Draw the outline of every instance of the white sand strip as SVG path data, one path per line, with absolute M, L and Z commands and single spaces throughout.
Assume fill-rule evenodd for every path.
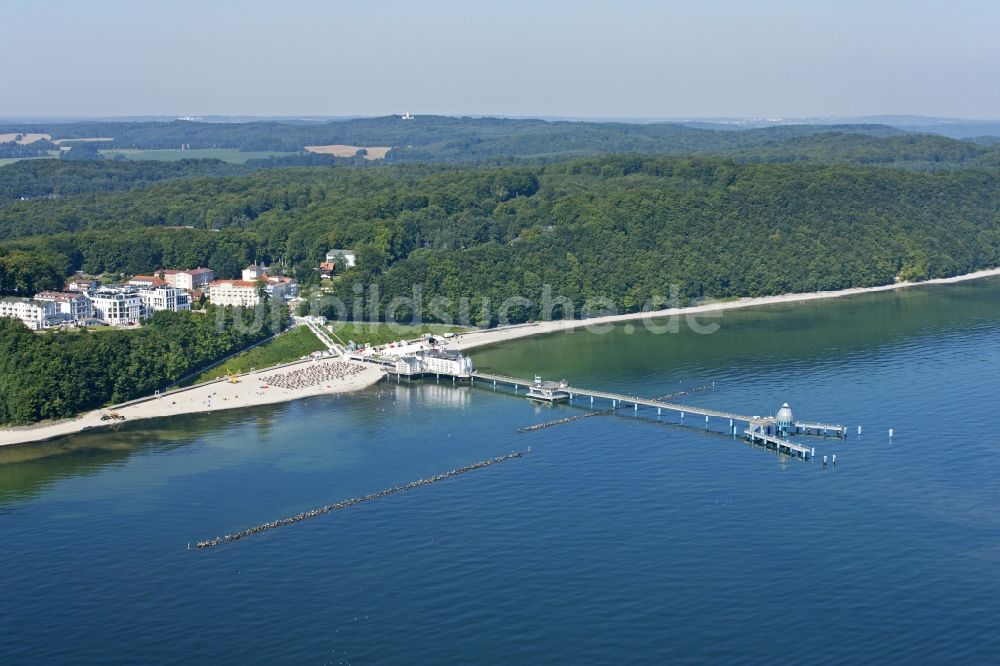
M 125 416 L 128 421 L 183 414 L 207 412 L 283 402 L 315 395 L 339 393 L 361 390 L 377 383 L 384 375 L 383 369 L 367 364 L 330 359 L 303 361 L 278 368 L 240 375 L 240 383 L 216 382 L 200 385 L 136 403 L 96 410 L 73 419 L 55 422 L 46 422 L 20 428 L 0 429 L 0 446 L 41 441 L 115 423 L 100 420 L 103 415 L 113 412 Z M 748 298 L 686 307 L 575 320 L 557 320 L 461 334 L 449 340 L 448 349 L 466 350 L 516 339 L 579 328 L 645 319 L 654 319 L 680 315 L 707 313 L 765 305 L 800 302 L 879 292 L 932 284 L 948 284 L 1000 275 L 1000 267 L 958 276 L 918 282 L 905 282 L 874 287 Z M 260 388 L 266 377 L 300 368 L 324 364 L 347 363 L 362 367 L 359 372 L 349 377 L 302 388 Z
M 275 368 L 240 375 L 239 382 L 234 384 L 226 380 L 207 383 L 165 394 L 151 399 L 95 410 L 73 419 L 38 424 L 22 428 L 0 429 L 0 446 L 36 442 L 100 427 L 158 417 L 207 412 L 278 403 L 316 395 L 342 393 L 361 390 L 378 382 L 384 375 L 384 370 L 372 365 L 331 358 L 312 361 L 304 361 Z M 319 369 L 325 366 L 333 376 L 328 380 L 300 387 L 287 388 L 271 385 L 269 378 L 309 369 Z M 102 421 L 101 417 L 113 413 L 126 417 L 124 421 Z M 347 368 L 358 368 L 354 372 Z
M 957 276 L 917 282 L 903 282 L 867 288 L 852 288 L 842 290 L 787 294 L 761 297 L 750 297 L 727 301 L 653 311 L 604 316 L 573 320 L 556 320 L 459 334 L 448 343 L 448 348 L 462 351 L 516 339 L 586 327 L 613 324 L 621 322 L 647 319 L 651 320 L 680 315 L 691 315 L 767 305 L 801 302 L 896 290 L 916 286 L 950 284 L 1000 275 L 1000 267 Z

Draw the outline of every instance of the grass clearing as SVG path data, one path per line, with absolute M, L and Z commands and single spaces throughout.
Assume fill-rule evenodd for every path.
M 357 146 L 338 144 L 331 144 L 325 145 L 305 146 L 305 150 L 312 153 L 333 155 L 339 157 L 354 157 L 358 150 L 363 149 L 367 151 L 365 158 L 370 160 L 383 159 L 392 147 L 378 146 Z
M 104 156 L 112 159 L 119 156 L 129 160 L 145 160 L 176 161 L 186 159 L 216 159 L 231 163 L 243 163 L 252 159 L 287 156 L 297 154 L 292 152 L 270 151 L 250 151 L 244 152 L 234 149 L 188 149 L 184 150 L 176 149 L 111 149 L 98 151 Z
M 24 157 L 0 158 L 0 167 L 9 164 L 21 161 L 43 159 L 52 159 L 59 156 L 51 150 L 49 155 L 44 156 Z
M 0 135 L 0 143 L 7 143 L 15 141 L 19 144 L 22 145 L 33 143 L 40 140 L 50 140 L 52 135 L 41 133 L 4 133 Z
M 335 322 L 327 326 L 345 344 L 350 341 L 367 346 L 379 345 L 403 339 L 407 340 L 417 338 L 424 334 L 440 335 L 448 332 L 459 333 L 469 329 L 458 326 L 452 326 L 441 324 L 422 324 L 416 325 L 358 322 Z
M 110 137 L 95 137 L 93 138 L 77 138 L 57 139 L 51 140 L 52 143 L 60 146 L 64 144 L 96 142 L 111 142 L 115 140 Z
M 183 383 L 187 385 L 208 381 L 226 375 L 229 369 L 239 373 L 248 372 L 253 368 L 260 369 L 297 360 L 313 352 L 325 350 L 325 345 L 305 326 L 297 326 L 264 344 L 242 353 L 222 363 L 204 371 L 199 375 Z

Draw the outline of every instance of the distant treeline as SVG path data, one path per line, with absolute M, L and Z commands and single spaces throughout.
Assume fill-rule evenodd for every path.
M 730 131 L 672 123 L 549 122 L 544 120 L 421 116 L 408 121 L 391 116 L 310 123 L 251 122 L 243 123 L 216 123 L 187 121 L 157 122 L 101 122 L 49 123 L 0 127 L 0 132 L 44 132 L 58 138 L 114 138 L 114 148 L 162 149 L 186 146 L 193 148 L 229 148 L 244 151 L 272 151 L 301 152 L 306 145 L 340 144 L 393 147 L 385 159 L 389 162 L 446 162 L 505 163 L 512 159 L 553 160 L 609 153 L 640 153 L 665 155 L 714 154 L 755 161 L 812 161 L 891 164 L 916 163 L 927 165 L 997 159 L 993 146 L 924 135 L 910 135 L 885 125 L 793 125 Z
M 255 169 L 244 165 L 227 163 L 217 160 L 191 160 L 169 161 L 138 160 L 74 161 L 50 159 L 20 161 L 0 168 L 0 204 L 25 198 L 32 199 L 51 197 L 64 197 L 93 192 L 140 189 L 156 182 L 205 176 L 230 176 L 247 174 Z
M 276 332 L 275 322 L 285 322 L 285 313 L 272 311 L 280 306 L 266 303 L 245 311 L 209 307 L 207 313 L 158 312 L 139 330 L 86 331 L 33 333 L 15 319 L 0 318 L 0 424 L 23 424 L 45 419 L 67 418 L 83 411 L 151 394 L 190 373 Z
M 333 283 L 333 289 L 350 310 L 356 301 L 367 308 L 371 285 L 378 285 L 381 307 L 396 297 L 410 297 L 414 283 L 422 285 L 424 299 L 445 298 L 444 315 L 458 317 L 460 298 L 487 299 L 495 305 L 514 295 L 537 300 L 510 313 L 517 321 L 539 318 L 542 286 L 568 299 L 577 313 L 586 301 L 605 296 L 621 311 L 633 311 L 677 285 L 682 299 L 760 295 L 887 284 L 898 277 L 914 279 L 948 276 L 1000 264 L 1000 170 L 968 168 L 925 172 L 862 166 L 744 163 L 718 158 L 610 156 L 554 164 L 498 168 L 415 165 L 374 168 L 314 168 L 266 170 L 235 178 L 194 178 L 152 185 L 142 190 L 15 203 L 0 210 L 0 239 L 11 253 L 29 253 L 65 270 L 147 272 L 159 267 L 209 265 L 221 276 L 233 276 L 250 260 L 281 263 L 304 282 L 317 281 L 316 266 L 328 249 L 347 247 L 358 250 L 358 266 Z M 481 324 L 496 323 L 496 313 L 481 308 L 470 313 Z
M 30 143 L 24 144 L 20 144 L 14 141 L 0 143 L 0 158 L 23 158 L 44 157 L 49 155 L 49 151 L 56 150 L 59 148 L 47 140 L 40 140 Z

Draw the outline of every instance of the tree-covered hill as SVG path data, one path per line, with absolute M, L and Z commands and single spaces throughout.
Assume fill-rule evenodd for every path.
M 565 149 L 586 147 L 599 153 L 632 151 L 660 152 L 669 145 L 680 151 L 714 149 L 722 145 L 753 145 L 763 141 L 840 130 L 875 136 L 900 135 L 900 130 L 881 125 L 793 125 L 737 131 L 727 131 L 691 127 L 677 123 L 574 122 L 527 119 L 421 116 L 403 121 L 398 115 L 311 123 L 292 123 L 261 121 L 236 123 L 178 120 L 166 122 L 89 122 L 0 125 L 0 132 L 49 133 L 54 139 L 77 138 L 112 138 L 114 148 L 163 149 L 187 145 L 191 148 L 233 148 L 245 151 L 298 151 L 307 145 L 338 144 L 391 146 L 398 148 L 444 145 L 458 142 L 472 149 L 478 142 L 488 144 L 505 143 L 508 147 L 501 151 L 504 155 L 523 155 L 527 146 L 532 154 L 545 154 L 558 145 Z M 545 143 L 550 149 L 539 148 Z
M 0 171 L 0 205 L 21 199 L 33 199 L 49 197 L 63 197 L 92 192 L 139 189 L 156 182 L 205 176 L 230 176 L 250 173 L 254 169 L 245 165 L 231 164 L 215 160 L 145 161 L 36 159 L 25 160 L 4 166 Z
M 711 129 L 674 123 L 577 122 L 518 119 L 419 116 L 411 121 L 392 116 L 316 123 L 284 123 L 278 122 L 216 123 L 187 121 L 157 122 L 97 122 L 0 126 L 0 132 L 43 132 L 59 138 L 112 138 L 114 148 L 160 149 L 169 148 L 227 148 L 245 151 L 301 151 L 307 145 L 338 144 L 393 147 L 385 159 L 390 162 L 450 162 L 499 163 L 514 160 L 552 160 L 611 153 L 638 153 L 668 155 L 695 154 L 729 155 L 746 160 L 790 161 L 813 160 L 859 163 L 912 163 L 965 162 L 993 152 L 992 147 L 927 135 L 910 135 L 886 125 L 792 125 L 736 130 Z
M 397 157 L 387 162 L 304 153 L 297 153 L 234 164 L 208 159 L 189 159 L 173 162 L 148 160 L 27 160 L 0 167 L 0 208 L 23 199 L 58 198 L 87 193 L 141 189 L 154 183 L 210 176 L 232 176 L 252 173 L 257 170 L 315 166 L 349 167 L 356 170 L 380 168 L 406 162 L 500 166 L 534 165 L 564 161 L 567 155 L 589 156 L 596 150 L 593 144 L 567 133 L 561 138 L 554 136 L 501 136 L 491 141 L 447 142 L 396 150 Z M 1000 166 L 1000 144 L 958 141 L 936 136 L 900 134 L 881 136 L 850 131 L 802 133 L 796 126 L 759 129 L 756 134 L 711 131 L 715 138 L 727 133 L 738 139 L 712 143 L 682 141 L 663 146 L 652 140 L 612 141 L 611 146 L 632 145 L 652 153 L 712 154 L 747 163 L 843 164 L 878 165 L 920 170 Z
M 252 259 L 282 263 L 305 281 L 315 277 L 315 266 L 329 247 L 353 247 L 359 250 L 359 267 L 336 283 L 337 294 L 350 306 L 357 286 L 379 285 L 383 305 L 396 296 L 411 296 L 412 284 L 423 284 L 424 296 L 452 299 L 488 297 L 494 304 L 516 295 L 537 299 L 544 283 L 571 300 L 577 309 L 588 299 L 607 296 L 620 310 L 633 310 L 677 284 L 683 297 L 727 297 L 886 284 L 897 278 L 942 277 L 1000 264 L 1000 170 L 965 168 L 924 172 L 874 167 L 803 164 L 750 164 L 721 159 L 613 156 L 518 168 L 447 167 L 416 165 L 372 169 L 324 168 L 260 171 L 244 177 L 191 179 L 149 186 L 144 190 L 19 203 L 0 210 L 0 234 L 12 256 L 32 252 L 67 270 L 144 272 L 163 266 L 207 265 L 228 276 Z M 527 319 L 539 316 L 538 306 L 525 306 L 516 316 Z

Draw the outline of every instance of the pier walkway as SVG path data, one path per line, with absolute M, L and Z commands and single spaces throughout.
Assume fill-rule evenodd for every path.
M 839 436 L 846 435 L 846 427 L 841 425 L 802 421 L 793 423 L 791 428 L 781 428 L 774 417 L 751 416 L 730 412 L 669 402 L 664 400 L 650 399 L 619 393 L 581 388 L 566 385 L 559 390 L 569 394 L 570 403 L 577 398 L 589 398 L 592 406 L 595 399 L 611 401 L 613 411 L 630 405 L 636 413 L 640 406 L 656 409 L 659 416 L 665 411 L 677 413 L 682 420 L 689 414 L 705 417 L 706 428 L 710 418 L 729 420 L 729 433 L 736 435 L 737 429 L 736 422 L 746 423 L 747 427 L 743 432 L 750 441 L 787 454 L 805 459 L 814 456 L 814 449 L 791 441 L 785 435 L 786 429 L 798 432 L 835 433 Z M 490 383 L 495 387 L 499 385 L 512 386 L 516 391 L 523 386 L 526 390 L 531 384 L 530 380 L 503 375 L 480 372 L 473 372 L 469 378 L 473 385 L 476 381 Z
M 777 431 L 772 431 L 775 425 L 774 419 L 768 418 L 756 418 L 750 422 L 749 426 L 744 432 L 751 442 L 761 444 L 767 448 L 774 448 L 780 452 L 784 452 L 804 458 L 812 457 L 814 449 L 793 442 L 779 435 Z
M 682 424 L 686 416 L 704 417 L 706 429 L 711 419 L 728 421 L 727 433 L 736 436 L 739 422 L 747 425 L 742 431 L 750 441 L 803 459 L 812 457 L 815 449 L 790 441 L 787 437 L 788 433 L 846 436 L 847 430 L 844 425 L 805 421 L 792 422 L 791 411 L 787 412 L 787 421 L 781 422 L 774 416 L 747 415 L 721 410 L 671 402 L 665 399 L 647 398 L 622 393 L 590 389 L 560 384 L 557 392 L 571 403 L 579 404 L 579 398 L 589 399 L 589 406 L 594 409 L 595 399 L 611 402 L 611 414 L 629 406 L 637 415 L 640 407 L 655 409 L 658 416 L 668 412 L 678 414 Z M 350 355 L 351 358 L 380 365 L 386 370 L 387 376 L 395 376 L 397 381 L 403 378 L 412 379 L 432 375 L 439 379 L 449 376 L 452 382 L 468 380 L 471 385 L 511 386 L 516 393 L 523 387 L 527 396 L 532 397 L 528 390 L 540 381 L 472 370 L 468 365 L 452 372 L 420 366 L 409 369 L 390 359 Z
M 624 394 L 567 386 L 561 390 L 570 394 L 571 401 L 577 397 L 586 397 L 598 399 L 610 400 L 615 408 L 631 404 L 636 409 L 640 406 L 655 408 L 661 411 L 666 410 L 680 413 L 682 417 L 687 414 L 692 414 L 709 418 L 729 419 L 734 422 L 740 422 L 749 423 L 757 417 L 652 399 L 648 399 Z M 473 381 L 477 380 L 512 386 L 516 388 L 530 386 L 531 382 L 525 379 L 479 372 L 473 372 L 472 377 Z

